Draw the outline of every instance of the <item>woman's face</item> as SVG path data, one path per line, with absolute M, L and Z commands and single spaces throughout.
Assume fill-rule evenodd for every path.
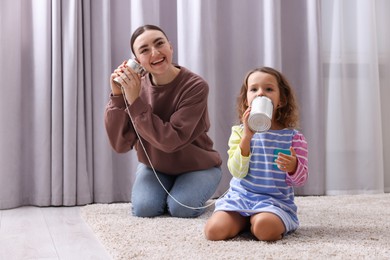
M 265 96 L 271 99 L 274 109 L 274 115 L 276 110 L 280 102 L 280 92 L 276 78 L 270 74 L 258 71 L 256 71 L 250 75 L 247 80 L 248 87 L 247 92 L 247 96 L 248 106 L 250 106 L 254 98 L 258 96 Z
M 162 74 L 169 69 L 172 63 L 173 51 L 172 47 L 170 43 L 162 32 L 157 30 L 147 30 L 137 37 L 133 43 L 133 47 L 137 61 L 149 72 L 153 74 Z

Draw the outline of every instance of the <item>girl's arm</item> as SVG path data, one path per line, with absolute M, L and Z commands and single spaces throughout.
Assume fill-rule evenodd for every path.
M 288 173 L 286 179 L 287 184 L 291 186 L 300 186 L 304 185 L 308 177 L 308 148 L 307 143 L 303 135 L 303 134 L 298 132 L 294 136 L 292 142 L 292 146 L 296 154 L 297 162 L 297 166 L 295 171 L 293 172 Z
M 240 145 L 242 138 L 244 128 L 241 124 L 240 126 L 233 126 L 231 135 L 229 139 L 228 146 L 229 144 L 228 156 L 229 156 L 227 164 L 229 170 L 232 175 L 237 178 L 243 178 L 247 175 L 249 166 L 250 153 L 246 156 L 242 155 L 242 151 Z

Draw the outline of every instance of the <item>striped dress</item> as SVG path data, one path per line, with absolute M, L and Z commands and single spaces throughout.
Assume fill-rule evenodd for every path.
M 306 181 L 308 174 L 307 143 L 302 133 L 294 129 L 272 130 L 262 133 L 255 133 L 251 141 L 251 151 L 248 157 L 242 156 L 239 144 L 241 140 L 243 132 L 243 125 L 232 126 L 232 133 L 229 140 L 228 163 L 229 170 L 233 176 L 231 180 L 229 190 L 225 196 L 217 200 L 215 207 L 215 211 L 234 211 L 239 213 L 244 216 L 249 216 L 261 212 L 270 212 L 279 216 L 285 225 L 286 229 L 285 235 L 294 231 L 299 227 L 299 222 L 297 216 L 297 207 L 294 202 L 294 193 L 293 186 L 302 186 Z M 293 147 L 297 155 L 298 162 L 296 171 L 291 174 L 286 173 L 279 169 L 274 161 L 277 157 L 278 152 L 282 152 L 289 153 L 290 146 Z

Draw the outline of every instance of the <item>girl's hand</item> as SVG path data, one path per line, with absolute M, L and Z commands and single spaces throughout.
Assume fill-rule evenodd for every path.
M 251 111 L 251 107 L 248 107 L 244 113 L 242 118 L 244 127 L 244 136 L 248 137 L 249 140 L 251 140 L 251 139 L 255 133 L 255 132 L 250 129 L 248 122 L 249 116 Z
M 292 174 L 296 171 L 297 165 L 297 159 L 295 149 L 294 151 L 293 147 L 290 147 L 291 156 L 283 153 L 279 153 L 277 158 L 275 161 L 277 164 L 280 170 Z
M 243 120 L 244 130 L 242 138 L 240 144 L 241 154 L 244 156 L 249 156 L 250 152 L 250 142 L 254 134 L 254 132 L 249 128 L 248 121 L 249 116 L 251 109 L 249 106 L 244 113 L 242 119 Z

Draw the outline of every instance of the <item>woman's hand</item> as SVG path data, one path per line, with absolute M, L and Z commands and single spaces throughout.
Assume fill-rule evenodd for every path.
M 127 61 L 124 61 L 123 63 L 116 68 L 112 74 L 111 73 L 110 80 L 111 90 L 113 95 L 121 95 L 122 93 L 121 86 L 122 85 L 114 80 L 116 78 L 118 78 L 123 74 L 126 64 Z
M 123 88 L 126 98 L 129 104 L 132 104 L 139 96 L 141 85 L 140 76 L 132 69 L 126 65 L 127 61 L 124 61 L 111 75 L 110 79 L 111 83 L 111 87 L 113 95 L 118 95 L 122 94 L 122 88 Z M 118 78 L 119 84 L 113 79 Z
M 295 149 L 294 151 L 293 147 L 290 147 L 291 156 L 280 152 L 278 155 L 277 159 L 275 161 L 277 164 L 280 170 L 293 174 L 296 170 L 297 166 L 297 159 Z

